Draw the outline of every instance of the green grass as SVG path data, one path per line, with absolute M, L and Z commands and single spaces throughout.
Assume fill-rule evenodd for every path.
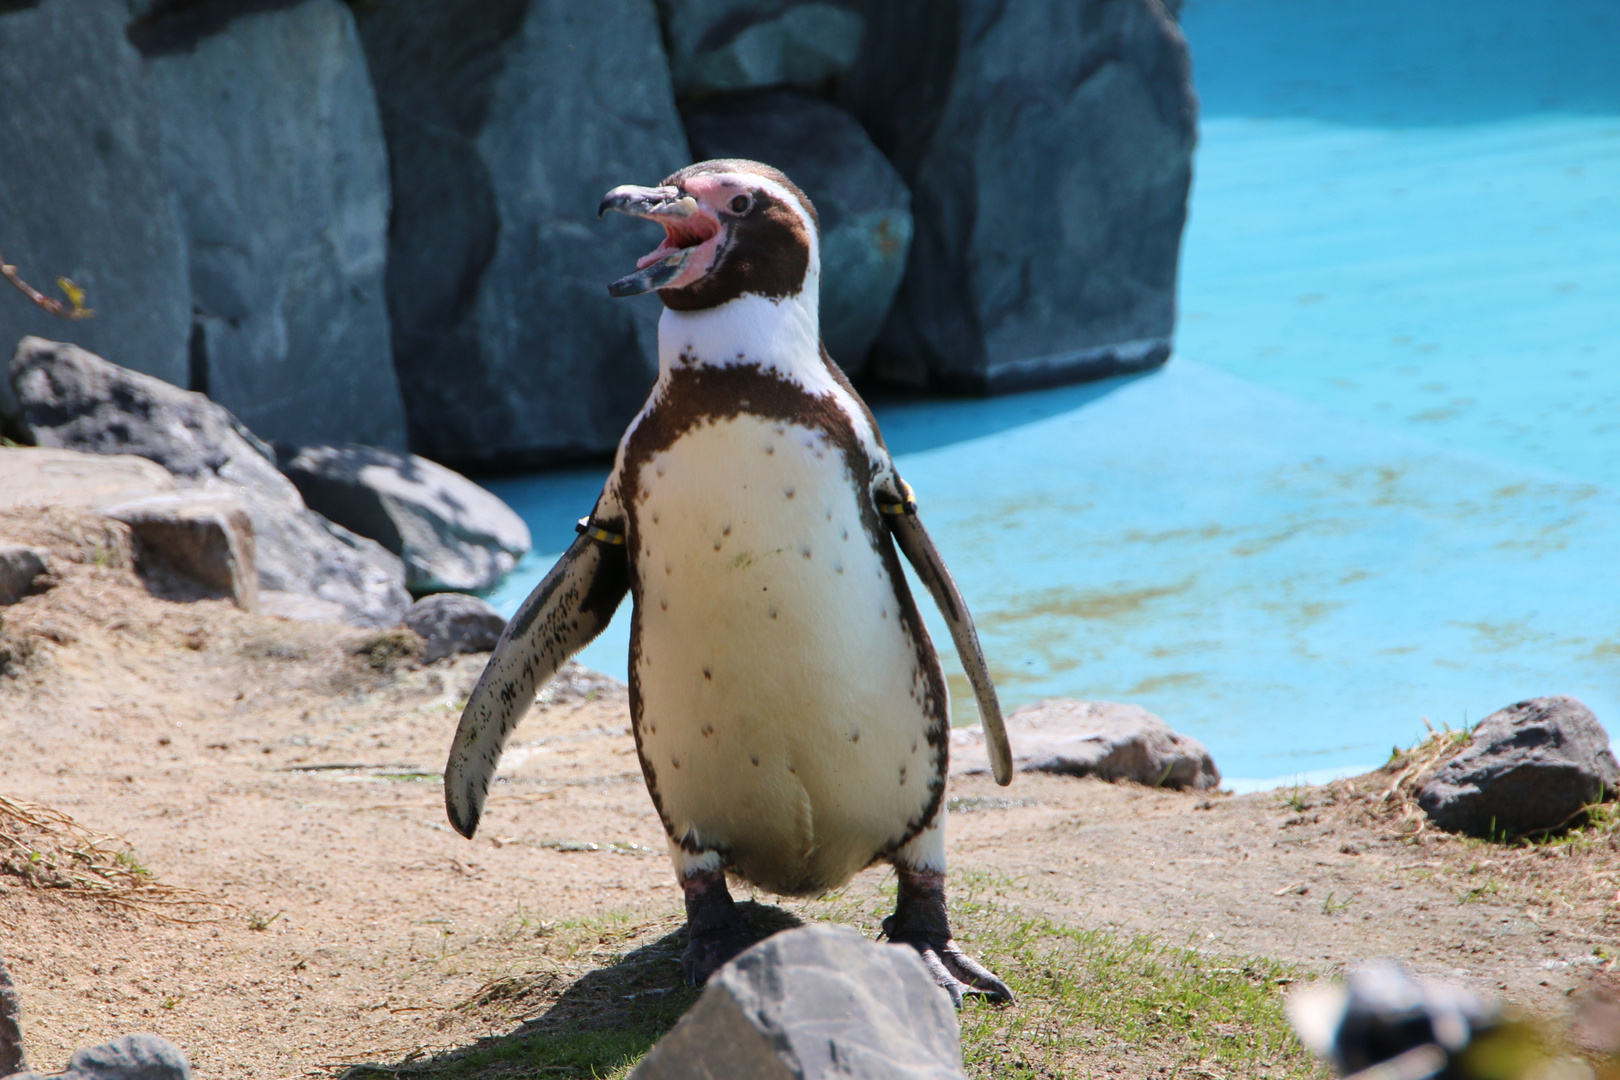
M 1303 1080 L 1327 1075 L 1291 1034 L 1282 1010 L 1282 991 L 1305 973 L 1272 960 L 1209 953 L 1151 937 L 1069 925 L 1019 906 L 1030 893 L 1023 883 L 983 874 L 953 875 L 953 917 L 962 944 L 1005 979 L 1019 999 L 1009 1008 L 970 999 L 960 1015 L 964 1060 L 969 1076 L 1013 1080 L 1099 1076 L 1120 1065 L 1129 1073 Z M 459 1008 L 510 1019 L 515 1031 L 438 1057 L 351 1069 L 345 1077 L 411 1076 L 443 1080 L 516 1080 L 541 1077 L 622 1078 L 698 997 L 682 983 L 678 958 L 685 942 L 678 915 L 639 924 L 623 914 L 552 924 L 536 923 L 521 914 L 523 937 L 538 943 L 541 954 L 522 969 L 491 980 Z M 785 910 L 765 905 L 742 904 L 757 932 L 772 932 L 812 918 L 849 923 L 871 930 L 893 904 L 893 885 L 854 899 L 846 892 Z

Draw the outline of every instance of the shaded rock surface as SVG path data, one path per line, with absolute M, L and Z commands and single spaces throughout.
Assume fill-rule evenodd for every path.
M 1519 702 L 1484 719 L 1473 732 L 1470 746 L 1445 764 L 1418 790 L 1418 803 L 1440 828 L 1482 837 L 1520 834 L 1562 826 L 1584 807 L 1611 795 L 1620 783 L 1620 769 L 1610 749 L 1607 731 L 1585 705 L 1572 697 L 1553 696 Z
M 405 561 L 407 587 L 414 592 L 446 590 L 481 591 L 494 587 L 531 547 L 528 525 L 499 498 L 462 475 L 419 456 L 401 454 L 366 446 L 296 446 L 277 444 L 277 466 L 296 485 L 308 507 L 360 535 L 373 539 Z
M 24 545 L 0 542 L 0 605 L 8 605 L 45 590 L 48 586 L 48 561 L 43 551 Z
M 106 508 L 106 515 L 129 526 L 135 543 L 136 569 L 156 595 L 177 599 L 224 596 L 249 613 L 258 610 L 258 575 L 254 559 L 255 543 L 251 518 L 241 499 L 204 491 L 155 496 Z
M 26 1063 L 20 1028 L 21 1003 L 5 962 L 0 958 L 0 1076 L 6 1076 L 26 1068 Z
M 499 461 L 506 467 L 534 465 L 611 449 L 643 401 L 656 373 L 657 298 L 613 301 L 605 285 L 629 272 L 658 239 L 646 222 L 595 219 L 602 194 L 621 183 L 654 184 L 689 160 L 667 77 L 656 13 L 646 0 L 605 0 L 587 5 L 563 0 L 383 0 L 360 8 L 360 30 L 379 98 L 390 155 L 394 194 L 388 286 L 396 362 L 414 451 L 454 465 Z
M 859 372 L 887 316 L 905 269 L 913 231 L 908 190 L 897 172 L 879 152 L 854 117 L 838 107 L 796 92 L 781 91 L 720 99 L 684 111 L 692 151 L 696 159 L 738 157 L 770 163 L 785 172 L 816 205 L 821 227 L 821 331 L 828 353 L 849 373 Z
M 725 91 L 786 86 L 814 87 L 847 72 L 857 58 L 865 21 L 853 4 L 814 1 L 798 3 L 766 0 L 659 0 L 673 83 L 679 95 L 702 95 Z
M 1161 363 L 1168 355 L 1174 318 L 1176 272 L 1195 137 L 1196 107 L 1185 40 L 1158 0 L 1035 0 L 1011 5 L 994 0 L 962 0 L 944 11 L 931 0 L 900 0 L 869 8 L 862 55 L 850 73 L 845 101 L 911 187 L 915 232 L 905 278 L 873 359 L 873 373 L 896 383 L 990 393 L 1135 370 Z
M 498 643 L 508 621 L 487 602 L 477 597 L 454 593 L 439 593 L 419 599 L 405 616 L 405 625 L 426 641 L 422 662 L 427 663 L 452 655 L 492 651 Z
M 186 1055 L 178 1046 L 159 1036 L 150 1034 L 134 1034 L 124 1036 L 109 1043 L 81 1050 L 74 1054 L 64 1072 L 47 1077 L 31 1072 L 19 1073 L 7 1080 L 190 1080 L 192 1073 Z
M 1004 718 L 1017 770 L 1093 777 L 1110 781 L 1124 780 L 1156 787 L 1205 790 L 1219 786 L 1220 773 L 1207 749 L 1198 741 L 1173 731 L 1163 720 L 1139 706 L 1107 702 L 1052 699 L 1022 707 Z M 951 772 L 958 775 L 988 774 L 990 770 L 982 728 L 977 725 L 952 731 Z
M 0 306 L 0 342 L 7 348 L 27 333 L 72 334 L 84 346 L 126 357 L 131 367 L 184 385 L 191 313 L 185 245 L 162 166 L 155 105 L 142 70 L 142 59 L 126 38 L 127 0 L 47 0 L 38 4 L 0 4 L 0 223 L 0 254 L 37 288 L 55 295 L 54 279 L 63 275 L 84 289 L 96 317 L 69 324 L 38 309 L 19 295 L 8 295 Z M 9 392 L 0 386 L 0 414 L 10 413 Z
M 240 497 L 252 520 L 256 564 L 261 589 L 288 592 L 341 605 L 348 623 L 384 627 L 396 625 L 409 605 L 402 562 L 373 541 L 364 539 L 308 510 L 294 486 L 275 467 L 272 451 L 223 408 L 201 396 L 110 363 L 75 346 L 26 337 L 11 364 L 11 383 L 28 433 L 40 446 L 112 454 L 136 454 L 156 462 L 173 474 L 178 487 Z
M 134 35 L 147 51 L 162 135 L 163 156 L 189 247 L 189 281 L 196 322 L 190 352 L 190 387 L 205 392 L 266 438 L 311 441 L 350 440 L 404 449 L 405 419 L 393 365 L 384 285 L 389 198 L 388 163 L 377 106 L 350 10 L 338 0 L 306 0 L 251 9 L 221 25 L 199 21 L 209 12 L 192 4 L 167 17 L 154 12 Z
M 835 1077 L 865 1080 L 952 1080 L 963 1077 L 958 1020 L 948 996 L 935 984 L 917 954 L 908 947 L 873 943 L 848 927 L 813 924 L 774 935 L 738 956 L 710 978 L 700 999 L 632 1073 L 634 1080 L 682 1080 L 715 1077 L 750 1077 L 762 1080 Z

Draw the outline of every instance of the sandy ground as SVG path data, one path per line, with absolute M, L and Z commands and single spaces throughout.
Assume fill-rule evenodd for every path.
M 74 1049 L 136 1030 L 156 1031 L 186 1047 L 200 1077 L 304 1077 L 359 1060 L 396 1061 L 513 1028 L 513 1009 L 485 1007 L 502 976 L 546 970 L 564 987 L 634 940 L 653 940 L 679 927 L 679 896 L 635 758 L 622 689 L 582 671 L 553 689 L 518 730 L 476 841 L 459 838 L 446 825 L 437 778 L 460 708 L 484 658 L 416 664 L 411 637 L 249 616 L 218 600 L 174 603 L 151 598 L 128 568 L 115 532 L 87 517 L 0 515 L 0 537 L 50 546 L 59 585 L 0 613 L 0 797 L 52 807 L 128 846 L 162 885 L 187 891 L 119 905 L 40 886 L 12 857 L 0 874 L 0 948 L 22 995 L 25 1040 L 34 1068 L 59 1068 Z M 1391 955 L 1553 1014 L 1620 946 L 1620 862 L 1611 843 L 1509 849 L 1430 834 L 1384 795 L 1399 775 L 1380 773 L 1325 789 L 1211 797 L 1033 775 L 1001 790 L 987 779 L 953 780 L 949 851 L 954 871 L 1071 925 L 1123 928 L 1222 953 L 1268 955 L 1324 972 L 1372 955 Z M 537 943 L 582 919 L 610 912 L 620 932 L 575 941 L 564 958 Z M 844 897 L 868 900 L 873 933 L 884 871 L 867 871 Z

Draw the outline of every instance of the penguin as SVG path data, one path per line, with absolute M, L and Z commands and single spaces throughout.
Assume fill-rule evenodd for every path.
M 619 443 L 611 475 L 575 540 L 512 618 L 463 711 L 444 773 L 449 821 L 462 836 L 473 837 L 503 746 L 543 682 L 606 627 L 626 593 L 632 600 L 629 688 L 633 735 L 648 791 L 664 827 L 688 918 L 683 970 L 695 986 L 753 942 L 727 887 L 727 873 L 778 896 L 812 896 L 839 888 L 864 868 L 887 861 L 897 875 L 899 901 L 882 926 L 888 940 L 913 947 L 957 1006 L 966 992 L 1009 1002 L 1012 992 L 954 941 L 945 903 L 945 804 L 950 724 L 946 679 L 900 565 L 905 556 L 943 614 L 973 689 L 998 783 L 1009 784 L 1013 767 L 1000 709 L 968 608 L 922 523 L 913 492 L 898 474 L 873 415 L 821 343 L 819 328 L 819 220 L 810 199 L 779 170 L 758 162 L 727 159 L 691 164 L 654 187 L 620 186 L 607 193 L 599 206 L 662 225 L 664 240 L 608 289 L 615 298 L 656 292 L 662 301 L 657 382 Z

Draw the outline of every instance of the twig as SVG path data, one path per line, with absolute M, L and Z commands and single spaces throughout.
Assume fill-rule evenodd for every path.
M 15 266 L 5 262 L 0 254 L 0 274 L 37 306 L 51 314 L 72 321 L 77 321 L 93 317 L 95 312 L 83 305 L 84 292 L 70 280 L 60 276 L 56 282 L 68 299 L 67 303 L 45 295 L 22 278 Z

